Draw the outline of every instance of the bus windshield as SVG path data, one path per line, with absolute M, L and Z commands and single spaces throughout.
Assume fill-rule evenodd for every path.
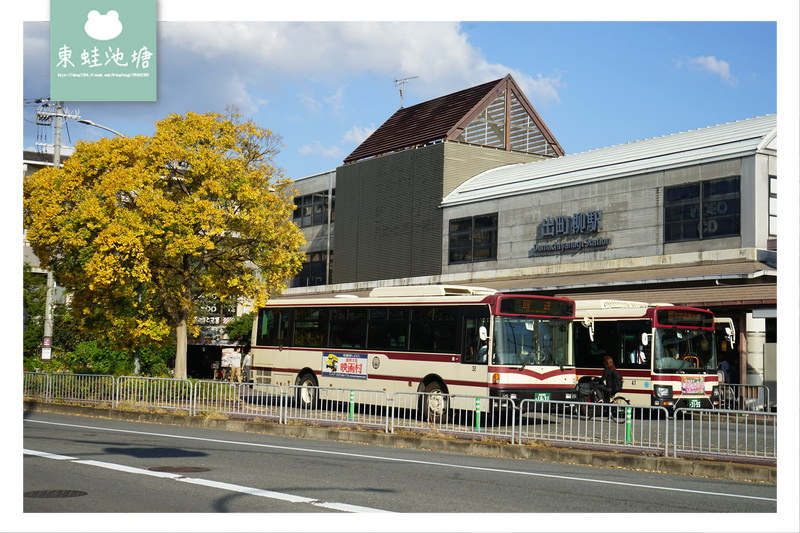
M 548 319 L 525 317 L 496 316 L 494 326 L 494 364 L 499 365 L 519 366 L 534 365 L 551 365 L 558 366 L 571 365 L 569 345 L 569 320 L 561 319 Z
M 716 373 L 716 360 L 715 345 L 712 331 L 695 329 L 665 328 L 655 328 L 654 361 L 654 371 L 668 373 L 678 371 L 682 373 Z

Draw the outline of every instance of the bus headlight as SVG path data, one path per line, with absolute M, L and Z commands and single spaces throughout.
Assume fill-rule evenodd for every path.
M 654 385 L 653 391 L 656 398 L 663 399 L 667 399 L 672 397 L 673 393 L 672 387 L 664 385 Z

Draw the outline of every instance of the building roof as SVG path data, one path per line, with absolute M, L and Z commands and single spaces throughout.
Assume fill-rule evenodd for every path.
M 349 155 L 344 160 L 344 164 L 401 150 L 425 145 L 446 140 L 456 140 L 477 116 L 486 110 L 504 91 L 508 90 L 512 92 L 544 141 L 553 156 L 563 155 L 563 150 L 547 127 L 525 97 L 510 75 L 506 77 L 479 85 L 437 98 L 409 107 L 399 109 Z M 506 106 L 504 113 L 507 121 L 509 113 Z
M 483 172 L 466 181 L 446 197 L 441 204 L 445 207 L 534 192 L 541 190 L 581 184 L 651 172 L 682 166 L 759 153 L 776 153 L 777 114 L 764 116 L 605 148 L 544 160 L 505 166 Z

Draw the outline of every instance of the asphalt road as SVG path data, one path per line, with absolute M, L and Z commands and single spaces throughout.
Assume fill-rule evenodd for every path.
M 775 513 L 778 493 L 774 485 L 552 463 L 466 455 L 184 427 L 34 412 L 28 412 L 24 421 L 23 504 L 25 513 L 520 513 L 571 513 L 594 512 L 631 513 Z

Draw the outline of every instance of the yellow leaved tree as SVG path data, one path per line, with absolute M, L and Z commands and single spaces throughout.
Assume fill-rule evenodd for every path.
M 195 317 L 195 303 L 202 297 L 214 296 L 224 300 L 251 298 L 257 305 L 283 290 L 285 281 L 293 277 L 302 265 L 302 234 L 290 218 L 294 207 L 291 184 L 272 163 L 281 138 L 232 112 L 226 115 L 212 113 L 173 115 L 156 124 L 155 135 L 100 140 L 92 143 L 78 143 L 75 153 L 59 168 L 45 168 L 24 180 L 24 222 L 28 238 L 43 267 L 52 270 L 58 283 L 72 293 L 71 311 L 83 326 L 123 347 L 133 347 L 165 341 L 174 330 L 177 344 L 174 377 L 185 378 L 187 339 Z

